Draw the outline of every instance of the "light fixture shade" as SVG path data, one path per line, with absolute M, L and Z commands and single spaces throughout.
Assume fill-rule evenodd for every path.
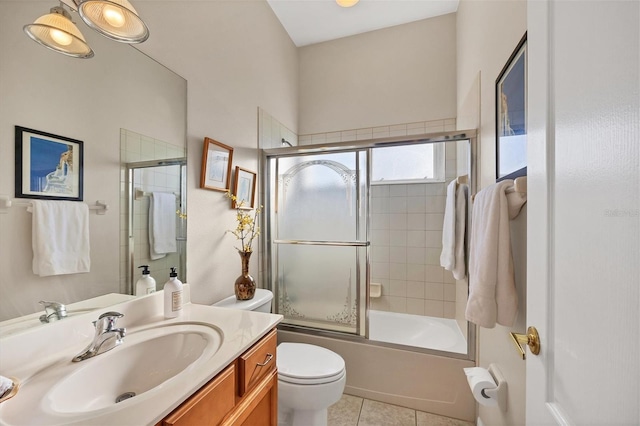
M 81 0 L 78 5 L 78 12 L 85 23 L 89 26 L 107 37 L 117 41 L 128 43 L 140 43 L 145 41 L 149 36 L 149 32 L 147 26 L 140 18 L 137 12 L 128 0 Z
M 69 14 L 61 7 L 55 7 L 51 9 L 51 13 L 41 16 L 32 24 L 24 25 L 23 30 L 31 39 L 44 46 L 59 53 L 78 58 L 90 58 L 94 56 L 94 53 L 88 45 L 80 31 L 71 20 Z
M 336 3 L 340 6 L 346 8 L 351 7 L 358 3 L 360 1 L 358 0 L 336 0 Z

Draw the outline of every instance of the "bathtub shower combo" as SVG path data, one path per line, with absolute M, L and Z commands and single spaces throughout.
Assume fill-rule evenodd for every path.
M 458 176 L 469 175 L 472 192 L 475 184 L 475 131 L 443 133 L 411 139 L 392 139 L 265 150 L 265 225 L 266 278 L 275 295 L 274 312 L 284 315 L 284 329 L 370 344 L 470 360 L 474 360 L 475 330 L 464 321 L 465 282 L 456 282 L 439 264 L 446 185 Z M 382 295 L 376 298 L 370 297 L 370 282 L 382 283 Z M 456 300 L 464 295 L 464 301 Z

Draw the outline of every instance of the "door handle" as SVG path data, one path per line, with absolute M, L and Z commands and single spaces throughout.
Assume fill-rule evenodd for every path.
M 526 353 L 523 344 L 528 345 L 530 350 L 532 354 L 537 355 L 540 353 L 540 342 L 539 335 L 536 328 L 532 326 L 529 326 L 526 334 L 520 334 L 512 332 L 510 334 L 511 338 L 524 361 L 526 358 Z

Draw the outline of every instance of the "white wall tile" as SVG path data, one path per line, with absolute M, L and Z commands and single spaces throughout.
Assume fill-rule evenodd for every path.
M 444 313 L 444 301 L 428 300 L 428 298 L 425 302 L 425 315 L 437 317 L 443 317 Z
M 389 308 L 391 312 L 402 313 L 406 313 L 406 297 L 398 297 L 390 296 L 388 297 L 389 301 Z
M 422 213 L 412 213 L 407 215 L 407 229 L 412 231 L 415 230 L 426 230 L 426 214 Z
M 408 247 L 427 247 L 426 242 L 427 242 L 426 237 L 426 231 L 414 230 L 407 233 L 407 243 L 406 243 Z M 441 240 L 440 243 L 441 245 Z
M 411 197 L 424 196 L 426 195 L 426 186 L 430 184 L 408 184 L 407 187 L 407 196 Z
M 406 271 L 406 279 L 412 281 L 425 281 L 426 276 L 425 274 L 426 266 L 421 264 L 407 264 Z
M 425 298 L 430 300 L 434 300 L 443 301 L 444 299 L 444 284 L 442 283 L 426 282 L 425 287 Z
M 421 264 L 425 264 L 426 252 L 426 248 L 420 247 L 412 247 L 406 249 L 406 259 L 407 263 Z
M 390 280 L 390 296 L 394 296 L 405 297 L 407 296 L 407 282 L 402 280 L 392 280 L 394 279 Z
M 371 248 L 371 262 L 389 262 L 390 258 L 390 254 L 389 247 L 385 246 L 375 246 Z
M 441 266 L 425 265 L 425 271 L 426 281 L 433 282 L 437 282 L 442 283 L 444 276 L 444 270 Z
M 407 195 L 407 187 L 408 185 L 399 184 L 395 185 L 396 184 L 392 185 L 389 185 L 390 197 L 406 197 Z
M 426 283 L 422 281 L 407 281 L 407 297 L 421 299 L 425 299 L 425 287 Z
M 372 185 L 371 190 L 371 196 L 372 198 L 383 197 L 389 197 L 390 189 L 389 190 L 389 185 Z
M 390 229 L 390 214 L 371 214 L 371 230 L 386 230 Z
M 406 202 L 406 209 L 407 213 L 426 213 L 426 198 L 423 194 L 423 196 L 411 196 L 407 197 Z
M 442 233 L 438 231 L 425 231 L 425 239 L 426 247 L 433 248 L 442 248 Z
M 425 312 L 424 307 L 424 300 L 422 299 L 417 299 L 407 298 L 406 301 L 406 313 L 408 314 L 419 315 L 424 315 Z
M 391 197 L 388 199 L 388 207 L 389 213 L 407 213 L 407 197 Z
M 435 231 L 442 231 L 443 227 L 444 214 L 438 213 L 430 213 L 426 214 L 426 218 L 425 222 L 426 226 L 426 230 Z
M 403 213 L 394 213 L 389 215 L 389 229 L 394 230 L 407 230 L 407 214 Z
M 407 280 L 407 267 L 406 263 L 389 263 L 389 278 L 393 280 Z
M 407 263 L 407 246 L 395 246 L 389 248 L 388 254 L 388 258 L 389 262 L 394 263 Z
M 371 229 L 371 243 L 372 249 L 377 246 L 390 246 L 390 230 L 381 230 Z
M 407 242 L 408 240 L 408 232 L 405 230 L 389 230 L 389 245 L 393 247 L 396 246 L 408 246 Z

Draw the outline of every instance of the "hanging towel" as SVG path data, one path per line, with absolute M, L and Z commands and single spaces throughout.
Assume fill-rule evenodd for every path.
M 469 273 L 469 295 L 465 315 L 466 319 L 482 327 L 493 328 L 496 323 L 506 326 L 512 326 L 516 317 L 518 306 L 511 249 L 509 222 L 511 213 L 516 215 L 520 208 L 509 208 L 505 190 L 514 184 L 512 180 L 504 180 L 488 187 L 477 193 L 473 207 L 470 246 Z
M 46 276 L 90 272 L 89 212 L 88 206 L 84 203 L 67 201 L 45 201 L 35 200 L 31 202 L 32 220 L 32 235 L 33 257 L 32 268 L 35 275 Z
M 441 266 L 450 271 L 454 269 L 455 265 L 455 255 L 456 235 L 455 231 L 456 225 L 456 194 L 457 182 L 455 179 L 450 182 L 447 188 L 442 236 L 442 250 L 440 258 L 440 262 Z
M 456 193 L 455 224 L 455 246 L 454 250 L 455 264 L 451 271 L 456 280 L 463 280 L 466 276 L 466 254 L 465 237 L 467 214 L 468 184 L 459 184 Z
M 149 232 L 150 256 L 152 260 L 159 259 L 166 256 L 166 254 L 176 252 L 176 217 L 175 213 L 176 207 L 176 199 L 174 194 L 158 192 L 153 192 L 150 197 L 149 210 Z

